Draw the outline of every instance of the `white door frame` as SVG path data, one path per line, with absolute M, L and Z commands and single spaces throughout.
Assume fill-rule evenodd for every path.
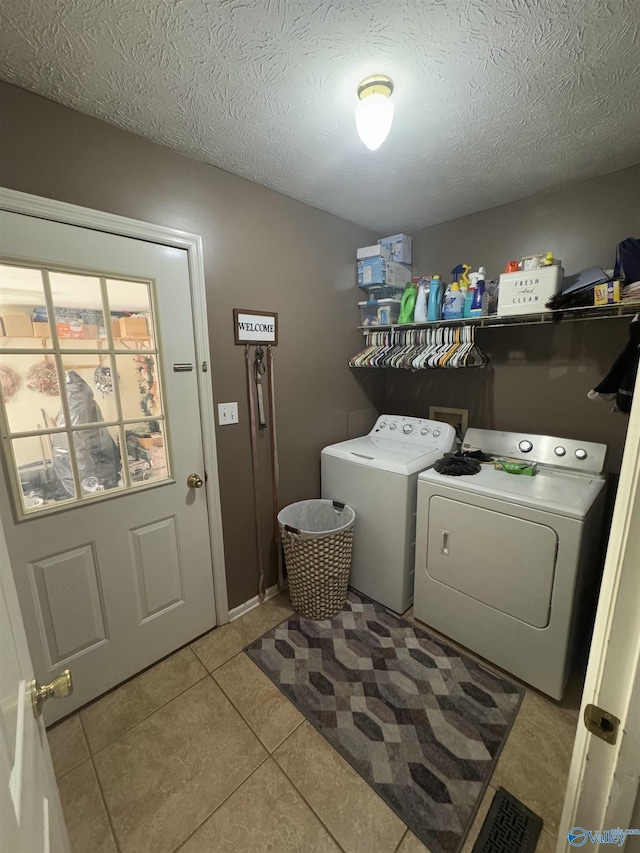
M 211 362 L 207 318 L 205 277 L 202 238 L 198 235 L 150 223 L 0 187 L 0 209 L 131 238 L 135 238 L 186 250 L 188 259 L 193 314 L 197 377 L 200 403 L 200 419 L 202 431 L 205 468 L 207 474 L 206 485 L 210 545 L 212 561 L 216 616 L 218 626 L 229 621 L 229 616 L 224 551 L 212 384 L 206 372 L 211 372 Z

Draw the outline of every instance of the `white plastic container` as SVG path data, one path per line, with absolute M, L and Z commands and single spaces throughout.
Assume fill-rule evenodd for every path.
M 371 326 L 392 325 L 397 324 L 400 312 L 401 300 L 397 299 L 382 299 L 362 302 L 359 302 L 361 326 Z
M 411 265 L 412 261 L 412 238 L 405 234 L 398 234 L 382 238 L 378 241 L 380 245 L 384 246 L 390 252 L 392 260 L 396 262 Z
M 546 302 L 561 289 L 564 273 L 563 268 L 556 265 L 533 270 L 501 274 L 500 278 L 497 315 L 499 316 L 547 312 Z
M 381 257 L 388 261 L 391 260 L 391 255 L 389 249 L 380 244 L 357 248 L 357 260 L 361 260 L 373 257 Z
M 415 304 L 414 315 L 414 323 L 422 323 L 427 321 L 428 313 L 428 288 L 429 284 L 425 279 L 421 279 L 418 286 L 418 292 Z
M 357 284 L 361 287 L 373 284 L 382 284 L 398 286 L 404 288 L 406 282 L 411 281 L 411 267 L 386 260 L 380 256 L 357 260 Z

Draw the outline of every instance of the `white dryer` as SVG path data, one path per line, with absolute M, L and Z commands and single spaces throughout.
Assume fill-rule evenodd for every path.
M 399 614 L 410 607 L 413 596 L 413 585 L 416 519 L 416 489 L 418 473 L 428 468 L 455 445 L 455 431 L 451 425 L 435 421 L 405 416 L 381 415 L 368 435 L 326 447 L 321 454 L 322 498 L 349 504 L 356 512 L 353 561 L 349 582 L 354 588 Z
M 579 621 L 587 622 L 594 608 L 597 583 L 595 572 L 601 534 L 604 487 L 602 472 L 607 446 L 545 436 L 472 429 L 465 434 L 463 450 L 481 450 L 493 457 L 508 457 L 538 462 L 538 473 L 532 477 L 496 471 L 492 463 L 484 464 L 478 474 L 453 477 L 428 471 L 420 475 L 418 484 L 417 533 L 414 612 L 416 618 L 555 699 L 561 699 L 569 676 Z

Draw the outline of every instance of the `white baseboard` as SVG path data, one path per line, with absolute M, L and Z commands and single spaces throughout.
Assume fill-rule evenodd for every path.
M 229 611 L 229 621 L 233 621 L 239 618 L 258 606 L 261 603 L 258 596 L 256 596 L 234 608 Z M 278 595 L 279 593 L 278 585 L 276 584 L 266 590 L 265 595 L 265 601 Z

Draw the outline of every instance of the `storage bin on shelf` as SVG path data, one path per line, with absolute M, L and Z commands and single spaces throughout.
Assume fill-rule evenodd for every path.
M 368 301 L 379 300 L 389 298 L 401 300 L 406 285 L 371 284 L 369 285 L 361 286 L 361 290 L 367 293 Z
M 352 561 L 354 510 L 347 505 L 328 500 L 307 500 L 292 504 L 279 511 L 278 521 L 288 578 L 292 607 L 304 617 L 315 620 L 330 618 L 337 614 L 343 607 L 347 597 L 348 580 Z
M 384 325 L 397 324 L 400 312 L 401 300 L 392 298 L 381 299 L 359 302 L 360 314 L 360 326 L 379 326 Z
M 499 316 L 514 315 L 522 315 L 549 311 L 546 307 L 546 302 L 561 289 L 564 272 L 562 266 L 554 265 L 532 270 L 523 270 L 511 273 L 504 273 L 500 275 L 498 297 L 498 307 L 497 312 Z

